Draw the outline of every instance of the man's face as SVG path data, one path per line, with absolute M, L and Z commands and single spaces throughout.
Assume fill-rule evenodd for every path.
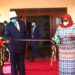
M 36 26 L 35 22 L 32 22 L 32 27 L 35 27 Z
M 11 17 L 10 22 L 15 23 L 17 20 L 17 18 L 12 18 Z

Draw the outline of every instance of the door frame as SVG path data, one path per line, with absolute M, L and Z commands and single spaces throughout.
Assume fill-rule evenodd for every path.
M 55 24 L 55 19 L 56 17 L 60 17 L 61 18 L 63 17 L 64 14 L 67 13 L 67 7 L 59 7 L 59 8 L 21 8 L 21 9 L 16 9 L 15 7 L 14 9 L 10 9 L 10 11 L 16 11 L 17 15 L 20 17 L 20 16 L 23 16 L 23 19 L 26 21 L 28 16 L 49 16 L 50 17 L 50 20 L 49 23 L 50 23 L 50 38 L 52 38 L 57 28 L 56 24 Z M 58 58 L 58 53 L 57 53 L 57 58 Z M 58 51 L 57 51 L 58 52 Z
M 16 11 L 16 12 L 19 17 L 22 16 L 23 16 L 24 20 L 26 21 L 28 16 L 50 16 L 50 20 L 51 18 L 53 19 L 49 22 L 50 24 L 50 36 L 51 38 L 54 34 L 56 30 L 57 26 L 55 26 L 54 19 L 54 18 L 58 16 L 58 17 L 62 18 L 65 13 L 67 13 L 67 7 L 60 7 L 58 8 L 23 8 L 19 9 L 13 8 L 15 9 L 10 9 L 10 11 Z

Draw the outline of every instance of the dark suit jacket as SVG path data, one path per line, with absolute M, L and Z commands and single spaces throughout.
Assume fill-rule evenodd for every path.
M 25 23 L 22 21 L 18 21 L 18 22 L 20 26 L 20 31 L 17 31 L 19 30 L 15 27 L 14 23 L 11 23 L 10 21 L 10 23 L 6 25 L 5 32 L 6 41 L 7 39 L 11 39 L 11 42 L 8 47 L 9 47 L 10 53 L 14 53 L 18 52 L 16 53 L 23 52 L 24 52 L 25 48 L 25 42 L 21 41 L 14 41 L 17 39 L 26 39 L 26 34 Z
M 32 38 L 37 39 L 42 39 L 43 38 L 43 34 L 41 29 L 37 26 L 36 27 L 34 30 L 33 35 L 34 37 Z
M 33 38 L 32 37 L 32 34 L 31 37 L 32 39 L 36 39 L 43 39 L 43 34 L 41 29 L 37 26 L 36 27 L 34 30 L 33 34 Z M 36 47 L 43 44 L 41 43 L 43 42 L 37 41 L 32 41 L 31 43 L 31 47 L 35 48 Z

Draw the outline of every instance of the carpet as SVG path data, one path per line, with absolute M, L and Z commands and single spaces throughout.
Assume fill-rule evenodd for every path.
M 38 59 L 32 62 L 28 61 L 30 60 L 25 60 L 25 61 L 26 75 L 58 75 L 58 61 L 56 59 L 55 63 L 54 61 L 52 67 L 50 64 L 50 60 L 49 59 L 45 59 L 41 60 L 42 59 Z M 4 62 L 3 70 L 6 74 L 3 75 L 11 75 L 10 71 L 11 73 L 10 67 L 11 69 L 10 63 L 11 62 L 8 61 Z M 5 70 L 6 70 L 6 71 L 5 72 Z M 8 74 L 8 72 L 9 72 L 9 73 Z

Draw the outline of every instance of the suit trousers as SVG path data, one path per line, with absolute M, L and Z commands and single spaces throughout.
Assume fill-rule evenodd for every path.
M 25 54 L 24 56 L 24 52 L 20 53 L 10 53 L 10 57 L 11 65 L 11 74 L 13 75 L 17 75 L 18 70 L 20 75 L 25 75 L 25 71 L 24 58 Z
M 32 42 L 31 45 L 31 58 L 34 59 L 35 59 L 38 52 L 38 46 L 37 42 Z

